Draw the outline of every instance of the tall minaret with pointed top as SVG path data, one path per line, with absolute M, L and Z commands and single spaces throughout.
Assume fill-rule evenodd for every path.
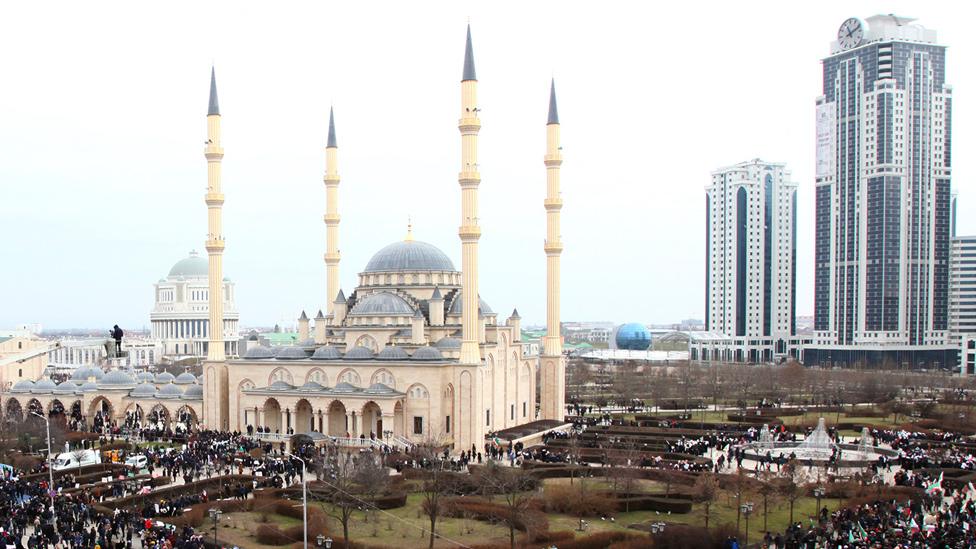
M 207 367 L 207 374 L 204 383 L 208 391 L 209 405 L 205 411 L 205 422 L 210 428 L 228 429 L 228 408 L 226 359 L 223 334 L 223 310 L 224 298 L 222 288 L 223 280 L 222 257 L 226 243 L 222 234 L 222 208 L 224 197 L 221 188 L 221 164 L 224 153 L 221 143 L 221 122 L 214 69 L 212 67 L 207 122 L 207 140 L 204 151 L 208 167 L 208 179 L 205 200 L 208 210 L 208 231 L 205 245 L 208 253 L 209 313 Z
M 340 181 L 338 173 L 337 148 L 333 111 L 330 107 L 328 135 L 326 150 L 326 172 L 324 178 L 326 189 L 326 212 L 324 219 L 327 229 L 327 249 L 324 257 L 327 268 L 327 310 L 329 317 L 333 315 L 334 301 L 338 294 L 340 285 L 339 272 L 340 253 L 338 248 L 340 216 L 338 212 L 338 188 Z
M 462 213 L 459 234 L 462 245 L 462 345 L 460 355 L 460 364 L 481 364 L 479 338 L 478 242 L 481 234 L 478 216 L 478 187 L 480 183 L 480 175 L 478 165 L 478 135 L 481 125 L 478 115 L 477 98 L 477 81 L 474 64 L 470 25 L 468 25 L 461 88 L 461 116 L 459 122 L 461 137 L 461 167 L 459 175 L 459 182 L 462 192 Z
M 544 204 L 547 215 L 547 233 L 544 248 L 547 260 L 547 328 L 541 360 L 541 383 L 540 392 L 541 418 L 562 420 L 564 416 L 565 386 L 565 360 L 562 354 L 562 345 L 560 327 L 560 255 L 563 249 L 560 226 L 560 213 L 562 206 L 560 187 L 560 168 L 562 161 L 560 146 L 560 125 L 558 117 L 554 80 L 551 82 L 548 116 L 546 128 L 547 140 L 547 149 L 544 159 L 547 175 L 547 193 Z

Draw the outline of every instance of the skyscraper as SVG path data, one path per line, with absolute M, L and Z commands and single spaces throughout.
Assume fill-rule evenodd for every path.
M 814 343 L 804 352 L 807 364 L 933 367 L 949 367 L 955 363 L 954 352 L 948 344 L 948 314 L 951 146 L 951 89 L 945 84 L 945 47 L 937 44 L 935 32 L 910 23 L 914 20 L 886 14 L 867 17 L 867 27 L 854 17 L 843 22 L 823 64 L 823 91 L 816 103 L 816 206 Z
M 796 186 L 784 164 L 765 162 L 756 159 L 721 169 L 713 173 L 711 183 L 706 189 L 706 331 L 716 334 L 715 338 L 693 336 L 693 345 L 700 341 L 702 346 L 694 358 L 755 362 L 769 362 L 788 353 L 791 338 L 795 332 L 795 290 Z

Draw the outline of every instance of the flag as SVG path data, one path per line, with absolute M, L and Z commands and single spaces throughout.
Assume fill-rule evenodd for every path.
M 934 494 L 936 491 L 941 492 L 943 491 L 941 485 L 943 478 L 943 472 L 940 472 L 940 475 L 938 479 L 930 484 L 925 490 L 925 494 L 930 495 Z
M 912 518 L 909 525 L 910 527 L 910 532 L 913 534 L 919 532 L 919 527 L 914 518 Z
M 848 539 L 848 543 L 854 543 L 855 539 L 853 534 L 853 530 L 850 530 L 849 533 Z
M 863 540 L 867 539 L 868 535 L 867 533 L 859 521 L 858 520 L 857 525 L 859 535 L 859 539 Z

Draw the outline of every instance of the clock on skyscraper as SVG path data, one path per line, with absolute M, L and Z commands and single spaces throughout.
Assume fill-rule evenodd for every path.
M 860 20 L 856 18 L 850 18 L 843 22 L 838 30 L 838 42 L 843 49 L 850 49 L 858 46 L 863 38 L 863 26 Z

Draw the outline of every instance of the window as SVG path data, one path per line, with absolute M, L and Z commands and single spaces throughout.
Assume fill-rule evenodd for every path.
M 513 403 L 510 407 L 510 415 L 512 420 L 516 419 L 515 418 L 515 406 Z
M 523 401 L 522 412 L 523 417 L 526 417 L 527 413 L 527 402 L 525 401 Z
M 486 426 L 490 426 L 490 409 L 488 410 L 486 410 Z
M 445 422 L 445 431 L 446 433 L 450 433 L 451 425 L 451 416 L 447 414 Z
M 414 416 L 413 421 L 413 434 L 423 434 L 423 416 Z

